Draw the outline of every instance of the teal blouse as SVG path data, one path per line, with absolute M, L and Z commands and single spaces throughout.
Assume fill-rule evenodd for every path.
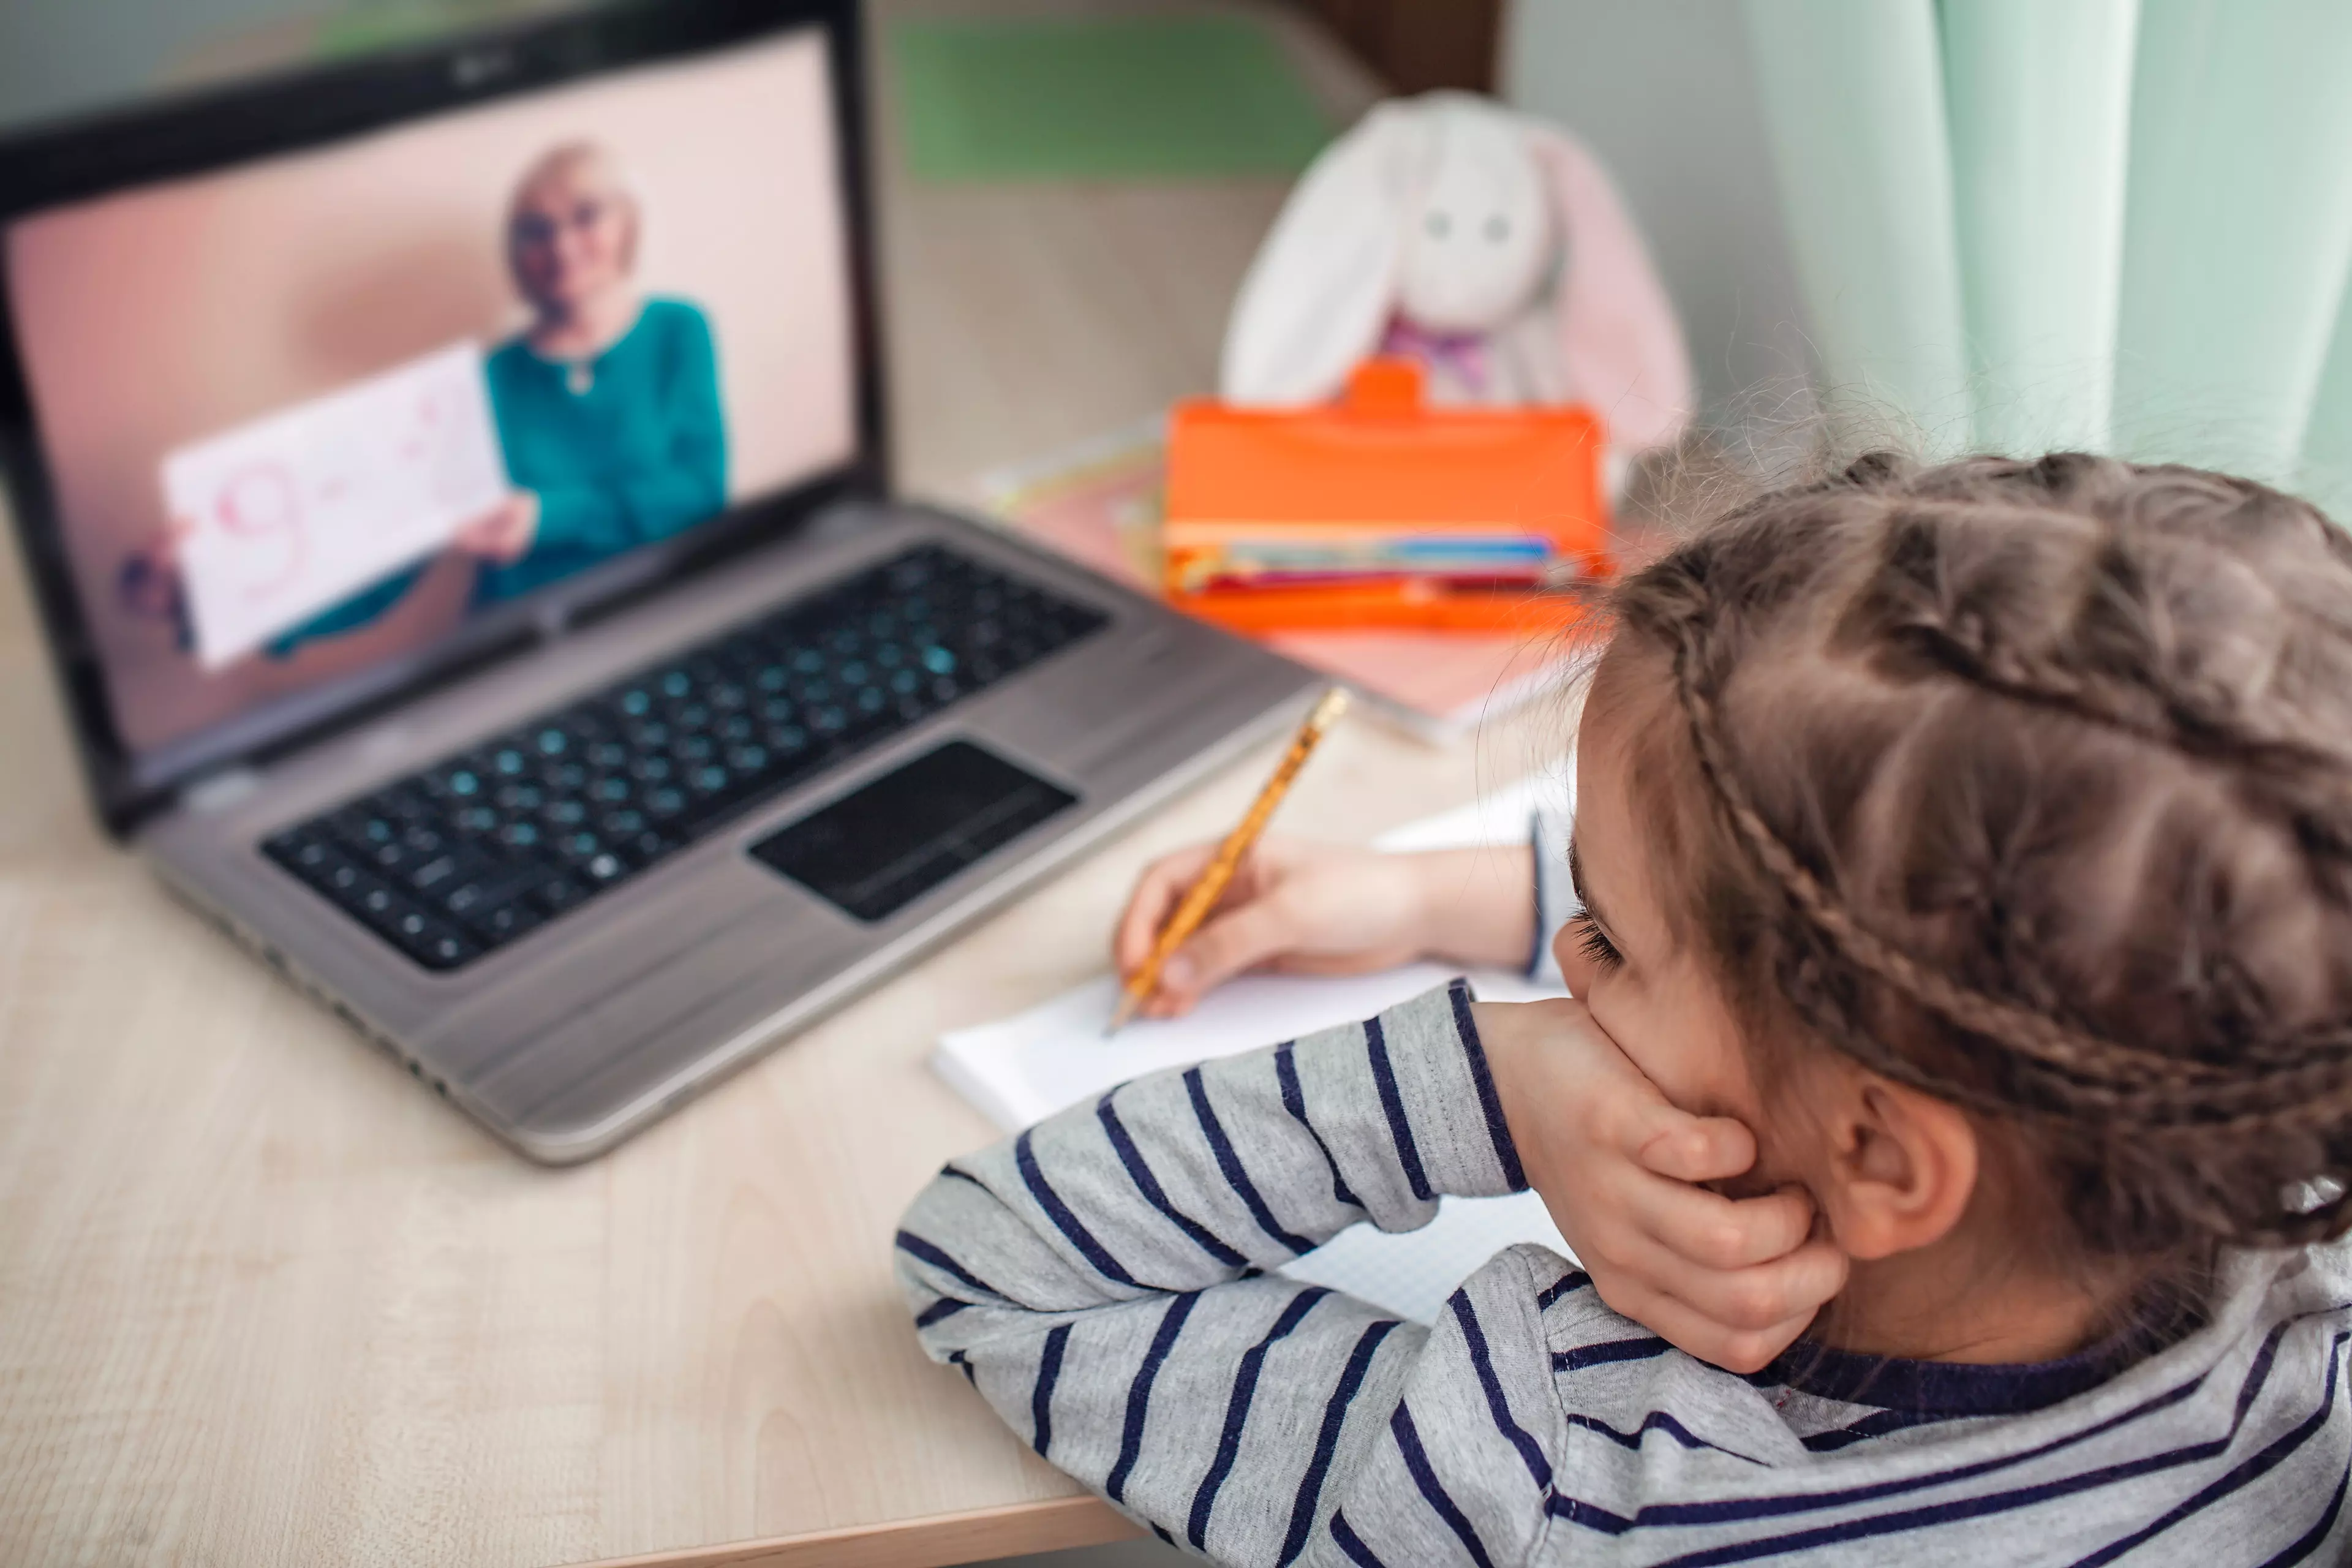
M 572 365 L 543 359 L 520 336 L 499 346 L 484 363 L 489 399 L 509 477 L 515 488 L 536 492 L 541 506 L 536 532 L 529 552 L 510 564 L 483 566 L 471 595 L 477 606 L 522 595 L 641 544 L 672 535 L 721 510 L 726 498 L 727 447 L 713 337 L 702 310 L 682 300 L 653 299 L 645 302 L 636 324 L 587 365 L 587 385 L 574 391 Z M 303 641 L 352 630 L 385 613 L 421 574 L 423 567 L 404 571 L 320 614 L 271 646 L 281 657 Z

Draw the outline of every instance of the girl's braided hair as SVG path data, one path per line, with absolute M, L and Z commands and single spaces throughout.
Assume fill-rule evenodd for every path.
M 1697 931 L 1742 1005 L 1788 1016 L 1874 1069 L 1962 1105 L 2009 1130 L 2084 1245 L 2136 1257 L 2204 1255 L 2215 1243 L 2299 1244 L 2352 1227 L 2352 544 L 2310 505 L 2242 479 L 2065 453 L 2031 463 L 1985 458 L 1925 468 L 1883 454 L 1739 508 L 1623 583 L 1611 598 L 1622 634 L 1671 681 L 1672 708 L 1636 739 L 1635 777 Z M 1695 785 L 1670 813 L 1648 797 L 1676 777 Z

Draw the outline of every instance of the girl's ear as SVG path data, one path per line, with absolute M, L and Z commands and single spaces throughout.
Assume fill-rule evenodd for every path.
M 1220 391 L 1229 402 L 1291 405 L 1318 402 L 1337 394 L 1352 367 L 1376 349 L 1393 309 L 1405 205 L 1426 132 L 1412 105 L 1381 104 L 1321 153 L 1293 190 L 1240 286 L 1223 347 Z
M 1814 1188 L 1839 1247 L 1855 1259 L 1875 1259 L 1922 1247 L 1939 1240 L 1958 1224 L 1975 1193 L 1979 1169 L 1979 1142 L 1965 1113 L 1949 1103 L 1858 1068 L 1836 1075 L 1839 1086 L 1814 1110 L 1826 1141 L 1826 1171 Z
M 1554 227 L 1565 249 L 1553 304 L 1553 325 L 1572 396 L 1593 407 L 1606 424 L 1611 447 L 1625 454 L 1669 445 L 1680 438 L 1695 406 L 1690 365 L 1675 310 L 1607 174 L 1583 146 L 1551 126 L 1530 121 L 1525 128 L 1530 150 L 1549 187 Z

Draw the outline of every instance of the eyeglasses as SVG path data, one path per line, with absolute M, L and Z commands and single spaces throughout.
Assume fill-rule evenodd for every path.
M 614 204 L 595 198 L 574 203 L 567 213 L 553 215 L 538 211 L 518 214 L 512 221 L 512 236 L 518 243 L 532 245 L 552 244 L 566 228 L 576 234 L 588 234 L 614 212 Z

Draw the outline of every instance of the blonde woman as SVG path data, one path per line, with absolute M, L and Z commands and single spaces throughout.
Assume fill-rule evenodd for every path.
M 726 497 L 726 442 L 712 334 L 703 310 L 685 300 L 643 295 L 635 282 L 642 210 L 612 156 L 593 142 L 572 142 L 550 150 L 525 173 L 510 201 L 504 234 L 509 273 L 532 319 L 486 358 L 488 395 L 513 492 L 503 505 L 461 530 L 441 561 L 401 573 L 314 617 L 271 646 L 274 659 L 299 662 L 303 675 L 364 662 L 439 634 L 466 608 L 516 597 L 642 544 L 671 535 L 720 510 Z
M 494 557 L 476 590 L 478 601 L 511 597 L 639 544 L 667 536 L 720 510 L 725 499 L 726 444 L 711 331 L 701 310 L 681 300 L 644 297 L 634 282 L 641 210 L 609 154 L 591 142 L 573 142 L 550 152 L 526 174 L 512 200 L 506 236 L 509 273 L 534 318 L 527 329 L 492 352 L 486 368 L 504 456 L 518 498 L 469 534 Z

